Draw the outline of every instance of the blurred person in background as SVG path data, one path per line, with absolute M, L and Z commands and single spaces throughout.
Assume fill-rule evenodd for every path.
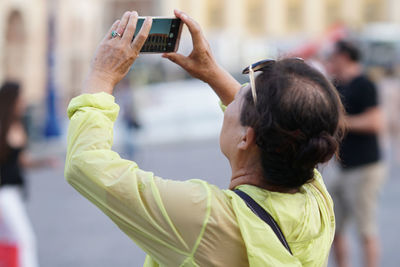
M 120 107 L 120 122 L 121 126 L 122 138 L 122 144 L 121 152 L 122 156 L 128 159 L 133 159 L 136 149 L 135 145 L 135 140 L 136 133 L 141 127 L 137 117 L 136 111 L 133 104 L 134 100 L 133 90 L 130 84 L 129 78 L 127 75 L 116 87 L 114 91 L 114 95 L 116 103 L 118 103 Z
M 1 227 L 5 228 L 17 245 L 19 262 L 19 267 L 34 267 L 38 266 L 36 243 L 34 233 L 25 208 L 23 196 L 25 195 L 26 186 L 23 172 L 24 168 L 33 167 L 53 166 L 57 162 L 52 159 L 33 159 L 25 150 L 27 147 L 27 134 L 23 122 L 23 118 L 26 106 L 22 97 L 20 85 L 14 82 L 6 82 L 1 86 L 0 93 L 0 219 Z
M 335 205 L 336 229 L 334 244 L 334 252 L 338 266 L 349 266 L 350 262 L 349 256 L 350 252 L 345 232 L 349 219 L 355 219 L 362 245 L 364 256 L 364 266 L 374 267 L 379 265 L 380 250 L 376 217 L 378 196 L 385 178 L 385 167 L 381 160 L 378 140 L 378 136 L 383 129 L 383 115 L 378 103 L 378 93 L 374 83 L 365 76 L 360 62 L 361 56 L 359 49 L 351 43 L 346 41 L 340 41 L 335 44 L 335 49 L 330 58 L 328 68 L 331 74 L 336 81 L 338 90 L 347 113 L 346 118 L 347 133 L 341 145 L 339 162 L 340 166 L 338 176 L 329 188 Z
M 385 133 L 385 139 L 384 137 L 386 155 L 389 162 L 395 166 L 400 166 L 400 77 L 395 74 L 394 67 L 387 67 L 385 73 L 385 77 L 379 81 L 378 88 L 380 88 L 382 101 L 381 101 L 384 114 L 386 122 Z M 391 174 L 387 176 L 392 177 Z
M 224 117 L 220 138 L 221 151 L 228 158 L 232 171 L 229 190 L 222 190 L 202 180 L 177 181 L 159 178 L 151 172 L 140 170 L 135 162 L 123 159 L 112 150 L 113 128 L 119 109 L 112 95 L 114 87 L 125 76 L 139 54 L 151 28 L 151 19 L 147 18 L 138 34 L 132 42 L 138 17 L 137 12 L 127 12 L 111 28 L 98 47 L 88 76 L 83 87 L 83 94 L 71 100 L 68 108 L 69 124 L 65 177 L 71 185 L 108 215 L 122 230 L 148 254 L 144 266 L 325 266 L 333 240 L 335 224 L 332 201 L 321 177 L 315 167 L 319 163 L 328 161 L 338 149 L 342 131 L 343 108 L 336 90 L 322 74 L 299 59 L 267 60 L 250 65 L 244 72 L 249 72 L 251 84 L 242 86 L 228 73 L 217 64 L 198 24 L 183 12 L 175 11 L 175 15 L 187 25 L 193 39 L 193 50 L 189 56 L 174 53 L 162 55 L 184 68 L 191 75 L 209 84 L 221 99 Z M 258 70 L 260 74 L 254 79 L 254 72 Z M 270 222 L 266 224 L 268 211 Z

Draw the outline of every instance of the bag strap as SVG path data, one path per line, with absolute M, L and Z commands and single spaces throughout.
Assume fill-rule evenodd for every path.
M 246 193 L 240 190 L 237 189 L 233 191 L 242 198 L 250 209 L 260 218 L 270 226 L 284 247 L 288 250 L 290 254 L 293 254 L 280 228 L 276 222 L 270 214 L 264 209 Z

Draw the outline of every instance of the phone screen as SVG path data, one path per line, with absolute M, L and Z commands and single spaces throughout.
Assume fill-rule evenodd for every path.
M 177 18 L 153 18 L 152 27 L 150 31 L 149 35 L 145 43 L 140 52 L 160 53 L 171 52 L 176 51 L 177 46 L 177 42 L 179 38 L 181 26 L 181 20 Z M 137 35 L 143 24 L 145 18 L 139 18 L 137 24 L 135 32 L 135 36 Z

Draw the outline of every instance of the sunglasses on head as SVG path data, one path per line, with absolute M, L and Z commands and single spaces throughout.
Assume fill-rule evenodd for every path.
M 249 74 L 249 77 L 251 89 L 254 105 L 256 105 L 257 101 L 257 96 L 256 92 L 255 81 L 254 72 L 259 71 L 261 71 L 268 66 L 275 63 L 277 61 L 270 59 L 265 59 L 267 60 L 262 60 L 252 64 L 245 68 L 242 72 L 242 74 Z M 305 61 L 301 58 L 296 57 L 295 60 L 300 60 L 304 62 Z

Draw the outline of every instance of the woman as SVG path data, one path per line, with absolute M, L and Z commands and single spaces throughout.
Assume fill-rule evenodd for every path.
M 0 221 L 17 245 L 19 258 L 19 266 L 23 267 L 38 266 L 35 239 L 34 234 L 25 209 L 22 196 L 25 189 L 25 183 L 23 173 L 23 168 L 43 164 L 29 158 L 23 151 L 27 144 L 27 135 L 22 120 L 25 110 L 25 105 L 20 93 L 20 87 L 17 83 L 9 82 L 5 82 L 0 89 Z
M 221 150 L 230 162 L 232 173 L 229 190 L 222 190 L 201 180 L 177 181 L 163 179 L 141 169 L 133 162 L 121 159 L 118 154 L 112 151 L 112 128 L 119 109 L 111 95 L 114 87 L 124 76 L 138 55 L 151 27 L 151 19 L 147 18 L 137 37 L 131 43 L 138 16 L 136 12 L 128 12 L 113 25 L 97 49 L 90 72 L 84 85 L 84 94 L 72 100 L 67 111 L 70 119 L 65 175 L 70 184 L 107 214 L 122 230 L 148 254 L 144 266 L 321 266 L 326 264 L 334 232 L 333 204 L 320 175 L 315 169 L 318 163 L 326 162 L 337 150 L 341 132 L 342 108 L 339 98 L 334 88 L 321 74 L 298 59 L 286 59 L 279 61 L 266 61 L 244 70 L 250 74 L 251 85 L 242 86 L 216 63 L 198 24 L 181 11 L 174 12 L 186 24 L 192 36 L 193 50 L 188 57 L 174 53 L 162 55 L 178 64 L 193 76 L 207 82 L 219 96 L 225 113 L 220 138 Z M 245 203 L 238 192 L 244 192 L 273 217 L 279 227 L 270 227 L 260 214 L 255 214 Z M 260 74 L 254 81 L 254 73 L 260 69 Z M 285 238 L 278 237 L 278 228 Z M 283 245 L 286 239 L 288 247 Z

